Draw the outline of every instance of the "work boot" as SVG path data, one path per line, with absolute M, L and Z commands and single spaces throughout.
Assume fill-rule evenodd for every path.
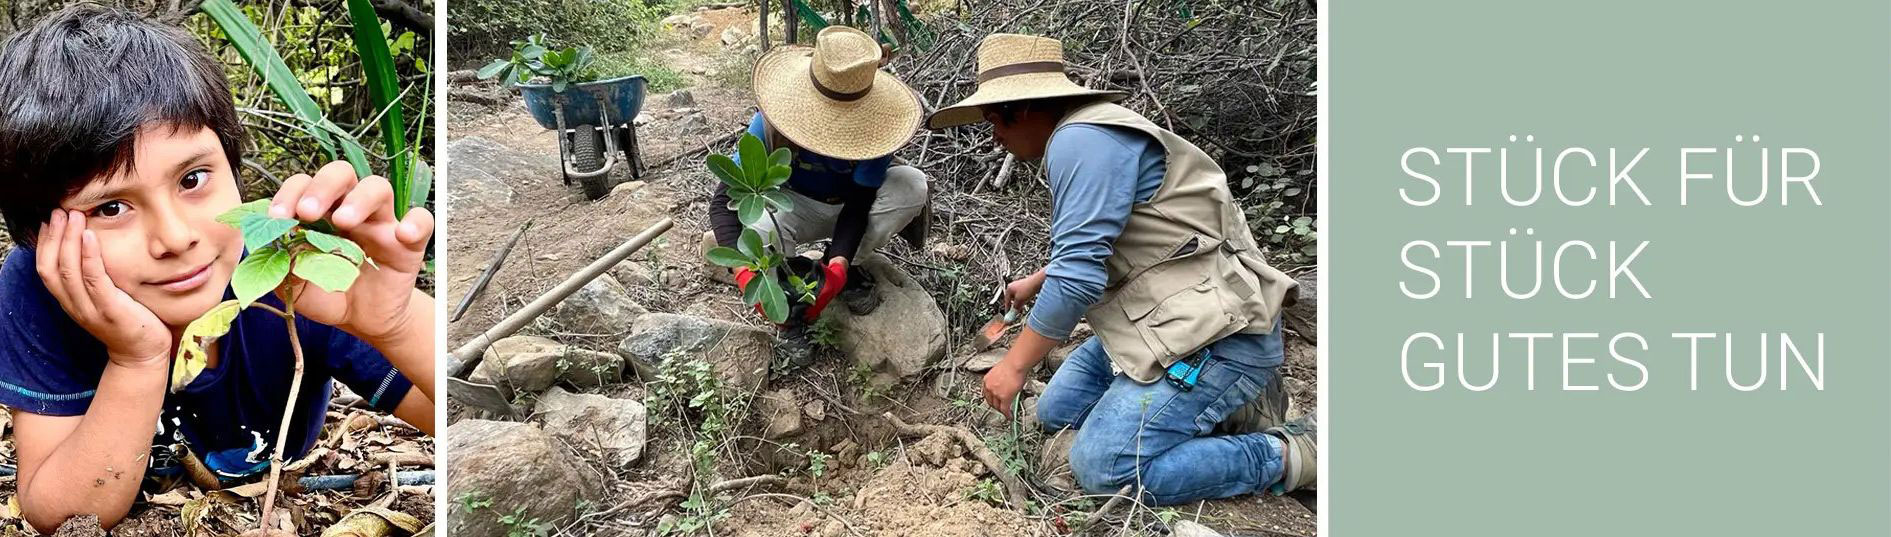
M 847 282 L 838 297 L 841 301 L 845 303 L 849 311 L 856 316 L 866 315 L 877 309 L 881 301 L 876 289 L 877 283 L 871 273 L 856 266 L 848 266 Z
M 1300 395 L 1308 388 L 1304 382 L 1278 375 L 1273 382 L 1266 383 L 1259 394 L 1245 405 L 1236 408 L 1215 427 L 1214 434 L 1221 435 L 1258 433 L 1280 425 L 1287 421 L 1287 416 L 1295 414 L 1292 402 L 1295 395 Z
M 798 369 L 810 365 L 814 357 L 814 344 L 812 331 L 809 324 L 796 322 L 782 331 L 776 344 L 775 349 L 777 358 L 782 360 L 791 369 Z
M 1268 489 L 1278 496 L 1298 490 L 1316 490 L 1317 481 L 1317 415 L 1308 414 L 1290 420 L 1277 427 L 1269 428 L 1265 433 L 1280 438 L 1285 446 L 1282 456 L 1283 468 L 1281 480 Z

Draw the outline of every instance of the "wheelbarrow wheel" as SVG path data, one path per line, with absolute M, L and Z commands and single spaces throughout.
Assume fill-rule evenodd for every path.
M 574 167 L 581 172 L 596 172 L 603 167 L 602 136 L 598 129 L 590 125 L 580 125 L 574 129 L 575 133 L 573 151 Z M 609 194 L 609 173 L 599 173 L 594 176 L 581 179 L 581 184 L 587 198 L 593 200 L 600 199 Z

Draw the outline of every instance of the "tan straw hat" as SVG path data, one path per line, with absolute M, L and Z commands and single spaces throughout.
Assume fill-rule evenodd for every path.
M 1061 97 L 1094 95 L 1109 101 L 1120 100 L 1127 96 L 1125 92 L 1087 89 L 1069 80 L 1064 73 L 1063 50 L 1060 40 L 1045 37 L 1017 34 L 992 34 L 982 41 L 978 50 L 978 88 L 971 96 L 932 114 L 928 121 L 928 128 L 939 129 L 984 121 L 980 106 L 1006 102 Z
M 886 156 L 901 148 L 916 132 L 923 113 L 916 95 L 895 77 L 879 69 L 882 51 L 877 42 L 859 29 L 831 25 L 817 34 L 814 47 L 782 46 L 763 56 L 755 66 L 752 81 L 755 97 L 770 127 L 798 146 L 821 155 L 846 160 L 865 160 Z

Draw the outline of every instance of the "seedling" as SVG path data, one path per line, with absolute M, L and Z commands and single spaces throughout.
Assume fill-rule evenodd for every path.
M 738 218 L 745 228 L 735 248 L 717 246 L 706 254 L 710 262 L 724 267 L 749 269 L 757 274 L 743 292 L 743 301 L 752 306 L 760 304 L 764 317 L 779 325 L 787 321 L 789 292 L 798 301 L 812 304 L 817 283 L 787 269 L 785 244 L 779 244 L 779 236 L 770 236 L 777 244 L 766 244 L 757 226 L 766 218 L 779 230 L 776 213 L 793 211 L 793 202 L 781 189 L 792 172 L 790 151 L 784 147 L 767 154 L 760 139 L 750 134 L 744 134 L 738 144 L 739 164 L 726 155 L 710 154 L 706 160 L 708 168 L 727 186 L 730 197 L 729 208 L 736 211 Z
M 205 347 L 226 334 L 242 309 L 256 306 L 280 316 L 287 326 L 294 362 L 293 375 L 272 458 L 270 475 L 260 523 L 264 529 L 275 528 L 273 510 L 287 436 L 304 372 L 304 358 L 296 326 L 294 305 L 306 282 L 329 292 L 345 292 L 358 277 L 361 263 L 372 262 L 355 242 L 327 232 L 333 229 L 321 222 L 307 224 L 291 219 L 267 217 L 270 199 L 248 202 L 218 216 L 217 221 L 238 229 L 249 252 L 233 271 L 231 286 L 237 298 L 218 304 L 187 326 L 172 366 L 170 392 L 180 392 L 208 366 Z M 256 301 L 271 292 L 281 293 L 284 306 L 281 310 Z

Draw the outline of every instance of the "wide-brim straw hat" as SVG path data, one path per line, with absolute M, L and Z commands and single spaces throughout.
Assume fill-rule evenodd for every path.
M 753 92 L 764 116 L 775 131 L 803 149 L 829 157 L 847 160 L 867 160 L 889 155 L 908 142 L 917 131 L 923 114 L 917 95 L 893 76 L 879 69 L 882 51 L 876 41 L 858 29 L 831 25 L 817 34 L 814 47 L 782 46 L 764 55 L 757 63 L 752 76 Z
M 1009 102 L 1063 97 L 1094 96 L 1107 101 L 1119 101 L 1127 96 L 1126 92 L 1088 89 L 1073 82 L 1065 75 L 1062 44 L 1059 40 L 1038 36 L 1000 33 L 991 35 L 982 40 L 978 50 L 978 88 L 967 98 L 933 113 L 928 120 L 928 128 L 940 129 L 985 121 L 980 106 Z

